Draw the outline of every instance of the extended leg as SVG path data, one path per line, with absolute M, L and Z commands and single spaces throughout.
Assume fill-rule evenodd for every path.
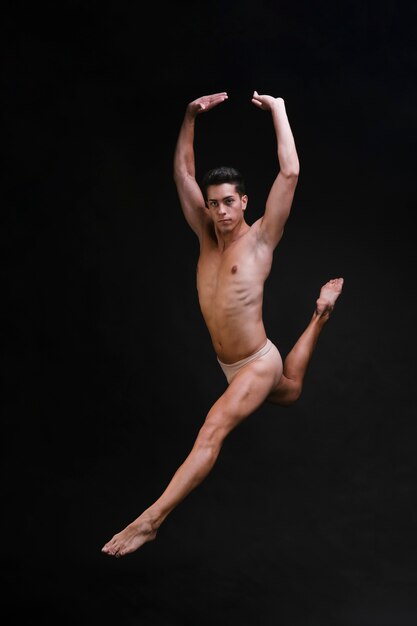
M 145 543 L 154 539 L 160 526 L 168 515 L 207 475 L 214 465 L 220 451 L 225 434 L 218 428 L 216 433 L 213 428 L 209 433 L 209 426 L 205 425 L 200 431 L 191 451 L 181 466 L 177 469 L 168 486 L 159 498 L 135 520 L 120 532 L 118 533 L 102 548 L 102 552 L 112 556 L 120 557 L 135 551 Z
M 283 365 L 283 374 L 276 388 L 268 397 L 269 402 L 283 406 L 288 406 L 294 403 L 300 396 L 302 389 L 304 378 L 315 348 L 318 338 L 334 307 L 335 303 L 341 292 L 343 287 L 343 278 L 337 278 L 329 281 L 321 288 L 320 295 L 316 302 L 316 308 L 309 324 L 285 359 Z
M 134 552 L 147 542 L 155 539 L 158 529 L 169 514 L 190 492 L 202 482 L 214 466 L 226 436 L 244 419 L 263 403 L 274 383 L 276 376 L 276 367 L 269 362 L 269 354 L 243 368 L 210 410 L 190 453 L 175 473 L 161 496 L 135 520 L 104 545 L 101 552 L 118 557 Z

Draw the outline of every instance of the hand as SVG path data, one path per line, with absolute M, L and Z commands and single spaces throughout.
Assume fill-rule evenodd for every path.
M 194 117 L 203 112 L 207 112 L 214 107 L 228 99 L 228 96 L 226 92 L 219 92 L 219 93 L 203 96 L 193 101 L 188 104 L 187 109 L 188 113 L 192 114 Z
M 279 101 L 283 101 L 283 99 L 279 97 L 277 98 L 267 95 L 259 95 L 257 91 L 254 91 L 252 99 L 252 103 L 254 104 L 263 110 L 271 110 Z

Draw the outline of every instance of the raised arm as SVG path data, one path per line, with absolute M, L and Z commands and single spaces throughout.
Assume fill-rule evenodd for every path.
M 287 115 L 284 101 L 281 97 L 276 98 L 266 95 L 260 95 L 255 91 L 251 101 L 260 108 L 271 112 L 277 140 L 277 145 L 279 172 L 272 186 L 268 196 L 264 215 L 261 221 L 261 233 L 267 244 L 275 248 L 282 236 L 285 224 L 289 216 L 298 180 L 299 170 L 299 162 L 294 139 Z
M 209 110 L 226 100 L 228 97 L 226 91 L 214 94 L 200 97 L 187 105 L 183 121 L 179 133 L 174 154 L 173 175 L 182 209 L 186 220 L 195 233 L 200 236 L 205 213 L 205 204 L 202 192 L 196 180 L 195 175 L 194 134 L 196 117 L 200 114 Z

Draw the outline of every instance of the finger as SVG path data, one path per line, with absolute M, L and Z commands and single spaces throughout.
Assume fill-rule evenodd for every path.
M 220 93 L 222 94 L 216 94 L 211 97 L 211 100 L 214 101 L 223 101 L 227 99 L 228 97 L 228 95 L 224 93 Z

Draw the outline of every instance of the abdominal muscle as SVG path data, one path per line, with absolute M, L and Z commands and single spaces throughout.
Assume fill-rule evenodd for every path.
M 215 290 L 202 281 L 198 281 L 199 302 L 217 357 L 224 363 L 229 364 L 234 363 L 250 356 L 265 345 L 267 338 L 262 319 L 262 289 L 257 285 L 247 284 L 242 286 L 242 281 L 223 277 L 219 274 Z
M 257 224 L 222 251 L 216 239 L 207 232 L 203 238 L 197 268 L 197 285 L 200 307 L 209 332 L 216 355 L 221 362 L 227 364 L 235 363 L 252 355 L 265 345 L 267 338 L 262 318 L 263 291 L 265 281 L 270 271 L 272 257 L 270 251 L 259 245 Z

